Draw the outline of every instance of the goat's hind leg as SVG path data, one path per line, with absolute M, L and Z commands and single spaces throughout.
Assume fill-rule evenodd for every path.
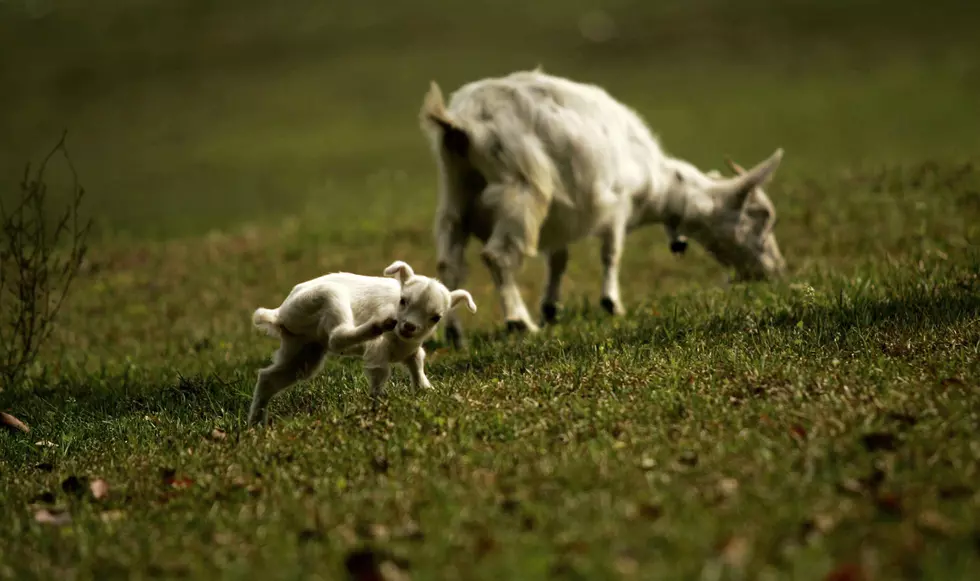
M 484 196 L 495 198 L 496 216 L 492 233 L 481 253 L 481 258 L 489 270 L 498 293 L 508 330 L 522 332 L 538 332 L 538 327 L 532 320 L 518 287 L 516 276 L 522 269 L 525 257 L 536 255 L 541 225 L 547 213 L 548 205 L 546 197 L 525 186 L 509 184 L 492 186 L 485 191 Z
M 466 276 L 465 252 L 468 235 L 463 225 L 456 220 L 446 219 L 440 219 L 436 227 L 436 238 L 438 257 L 438 277 L 450 291 L 460 288 L 464 283 Z M 456 350 L 465 349 L 466 343 L 461 323 L 456 312 L 451 310 L 446 314 L 443 324 L 446 340 Z
M 248 425 L 267 422 L 267 404 L 274 395 L 297 382 L 313 377 L 321 367 L 326 351 L 322 344 L 294 336 L 282 336 L 281 344 L 275 355 L 273 364 L 259 371 L 248 418 Z

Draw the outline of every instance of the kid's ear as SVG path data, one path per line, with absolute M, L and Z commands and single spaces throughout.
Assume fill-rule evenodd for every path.
M 406 262 L 398 260 L 394 262 L 385 269 L 384 274 L 386 276 L 397 278 L 402 285 L 414 276 L 414 271 Z
M 450 309 L 455 310 L 460 304 L 465 302 L 468 309 L 471 313 L 477 313 L 477 307 L 471 295 L 467 290 L 458 289 L 450 292 Z

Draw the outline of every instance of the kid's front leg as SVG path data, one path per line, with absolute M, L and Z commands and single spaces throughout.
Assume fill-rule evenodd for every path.
M 427 378 L 424 371 L 424 365 L 425 353 L 424 349 L 420 347 L 410 358 L 405 361 L 405 364 L 411 377 L 412 383 L 416 390 L 427 390 L 432 388 L 431 384 Z

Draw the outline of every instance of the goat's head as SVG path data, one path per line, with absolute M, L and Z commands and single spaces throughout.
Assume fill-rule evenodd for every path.
M 469 291 L 459 289 L 450 291 L 438 280 L 424 276 L 416 275 L 411 267 L 403 261 L 396 261 L 385 269 L 384 274 L 399 280 L 401 289 L 396 319 L 397 323 L 394 333 L 404 340 L 423 341 L 430 336 L 444 315 L 464 304 L 474 314 L 478 309 Z
M 775 208 L 763 189 L 779 166 L 784 150 L 778 149 L 769 158 L 747 171 L 729 159 L 725 159 L 736 175 L 727 179 L 715 170 L 704 174 L 696 171 L 677 171 L 671 188 L 679 188 L 684 199 L 695 204 L 694 210 L 686 212 L 683 230 L 700 242 L 722 265 L 736 269 L 736 280 L 757 280 L 780 277 L 785 272 L 785 264 L 773 231 L 776 218 Z

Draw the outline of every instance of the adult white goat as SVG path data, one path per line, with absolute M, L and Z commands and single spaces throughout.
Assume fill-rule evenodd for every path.
M 738 279 L 760 279 L 780 274 L 786 267 L 772 230 L 776 215 L 773 205 L 761 188 L 778 168 L 783 152 L 778 148 L 768 159 L 735 177 L 725 178 L 715 171 L 704 173 L 689 163 L 666 155 L 640 116 L 599 87 L 551 75 L 537 69 L 467 83 L 452 94 L 447 107 L 438 85 L 433 81 L 420 112 L 422 127 L 430 140 L 439 170 L 439 196 L 435 225 L 439 278 L 451 289 L 463 283 L 466 269 L 464 250 L 471 235 L 484 242 L 481 258 L 491 273 L 509 330 L 538 331 L 523 301 L 515 279 L 525 257 L 546 254 L 548 269 L 540 310 L 546 323 L 555 319 L 561 281 L 568 261 L 568 245 L 589 235 L 601 238 L 602 285 L 601 306 L 612 314 L 622 313 L 618 277 L 626 232 L 650 223 L 664 223 L 674 252 L 683 252 L 686 235 L 700 243 L 722 264 L 736 269 Z M 464 344 L 459 320 L 450 314 L 445 322 L 447 339 L 457 348 Z
M 431 385 L 424 372 L 425 353 L 422 346 L 444 316 L 464 303 L 471 312 L 478 310 L 469 292 L 457 289 L 450 292 L 440 281 L 416 274 L 406 262 L 396 261 L 385 269 L 384 275 L 398 279 L 359 275 L 343 272 L 329 274 L 296 285 L 277 309 L 258 308 L 253 315 L 253 324 L 281 341 L 273 363 L 259 372 L 248 419 L 250 425 L 265 421 L 267 404 L 275 394 L 299 381 L 311 378 L 318 373 L 327 354 L 362 357 L 374 396 L 380 394 L 390 375 L 390 366 L 397 362 L 406 366 L 416 389 L 429 389 Z

